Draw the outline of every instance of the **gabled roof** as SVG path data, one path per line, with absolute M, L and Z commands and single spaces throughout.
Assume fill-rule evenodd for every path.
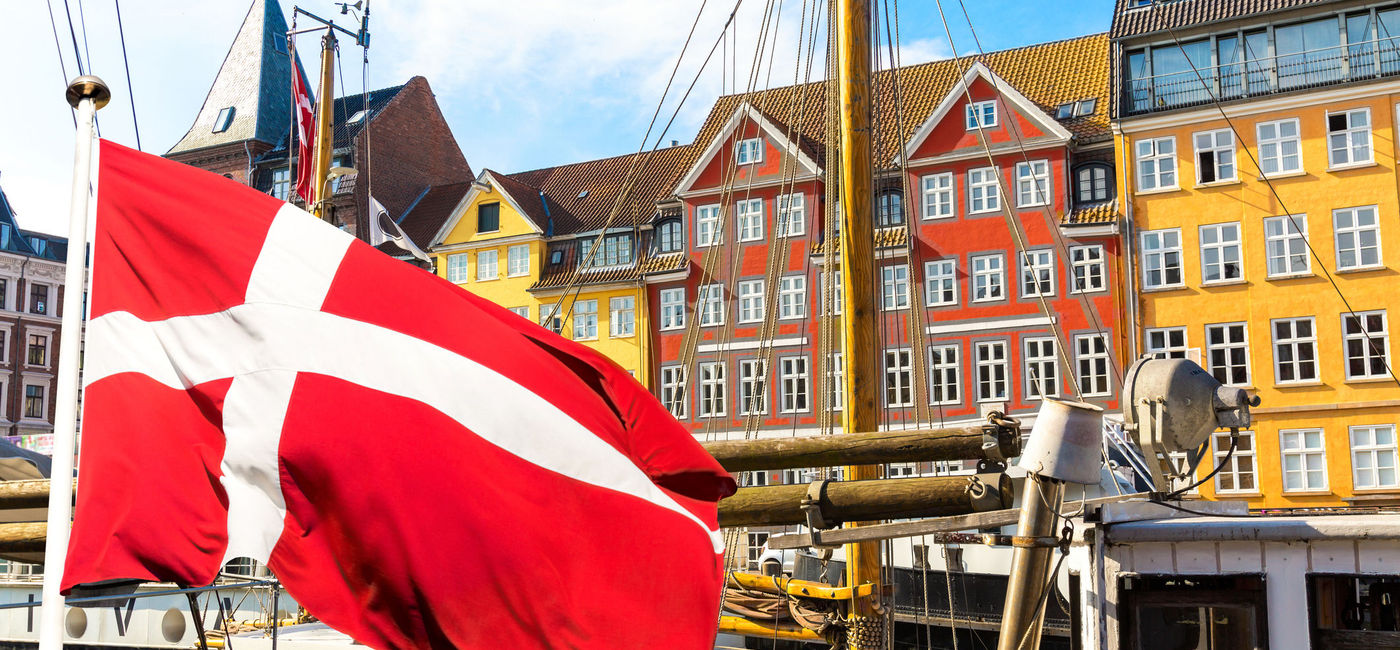
M 471 187 L 471 182 L 438 185 L 428 188 L 408 209 L 405 214 L 398 216 L 398 223 L 410 240 L 425 252 L 431 244 L 434 236 L 452 215 L 458 205 Z M 408 255 L 394 243 L 387 242 L 379 246 L 380 250 L 395 256 Z
M 523 217 L 534 232 L 543 234 L 547 233 L 546 222 L 539 221 L 536 215 L 538 208 L 538 191 L 522 185 L 505 175 L 485 167 L 473 182 L 464 183 L 466 190 L 449 210 L 449 214 L 428 237 L 428 246 L 441 245 L 466 215 L 467 209 L 483 191 L 483 187 L 494 188 L 515 211 Z
M 333 105 L 333 148 L 338 149 L 350 146 L 366 125 L 383 112 L 384 109 L 408 84 L 375 90 L 364 94 L 355 94 L 337 98 Z M 274 148 L 266 152 L 259 158 L 259 162 L 281 160 L 287 158 L 288 142 L 292 143 L 293 149 L 299 145 L 299 137 L 285 128 Z M 355 116 L 368 105 L 368 111 L 353 123 L 348 121 Z
M 287 25 L 278 0 L 253 0 L 244 21 L 232 43 L 198 114 L 185 136 L 170 149 L 167 155 L 250 140 L 274 143 L 285 137 L 290 125 L 291 64 L 286 46 Z M 232 119 L 225 130 L 214 132 L 222 111 L 233 109 Z
M 961 78 L 950 87 L 942 100 L 906 144 L 903 156 L 913 156 L 923 142 L 959 102 L 965 98 L 974 80 L 980 78 L 989 83 L 1000 97 L 1036 124 L 1043 132 L 1060 139 L 1067 141 L 1073 137 L 1070 132 L 1039 108 L 1012 85 L 993 72 L 980 60 L 971 64 Z M 1018 134 L 1022 139 L 1026 134 Z
M 820 174 L 820 167 L 815 160 L 820 156 L 817 145 L 810 138 L 806 138 L 797 130 L 784 124 L 773 116 L 759 109 L 745 100 L 736 108 L 728 121 L 707 143 L 703 151 L 697 156 L 687 172 L 679 182 L 676 193 L 682 194 L 690 190 L 699 177 L 720 151 L 725 142 L 748 120 L 758 125 L 766 136 L 780 146 L 786 154 L 795 156 L 809 174 Z M 702 142 L 697 139 L 697 145 Z
M 521 206 L 532 220 L 554 236 L 587 232 L 603 228 L 624 192 L 631 171 L 633 180 L 631 189 L 624 198 L 610 227 L 628 227 L 649 221 L 656 212 L 656 202 L 670 196 L 680 175 L 692 160 L 693 148 L 690 144 L 646 152 L 552 167 L 500 176 L 503 186 L 519 199 Z M 538 198 L 541 190 L 548 205 L 548 213 Z M 534 191 L 531 197 L 517 196 L 526 191 Z M 634 160 L 637 168 L 632 172 Z
M 1089 115 L 1057 121 L 1082 143 L 1105 141 L 1111 138 L 1109 120 L 1110 60 L 1108 35 L 1103 33 L 989 53 L 979 56 L 967 56 L 876 72 L 873 77 L 874 118 L 873 151 L 876 162 L 888 166 L 970 66 L 978 60 L 1047 115 L 1053 116 L 1058 105 L 1087 98 L 1096 98 L 1095 111 Z M 825 155 L 827 80 L 722 97 L 717 101 L 696 138 L 696 143 L 709 143 L 720 132 L 740 104 L 747 101 L 769 115 L 793 124 L 801 136 L 815 143 L 818 154 Z M 903 101 L 902 120 L 895 106 L 896 88 Z M 817 164 L 826 165 L 820 157 Z
M 0 188 L 0 251 L 59 262 L 66 262 L 67 246 L 66 238 L 20 229 L 12 207 L 2 188 Z
M 1300 7 L 1333 3 L 1339 0 L 1159 0 L 1156 4 L 1139 6 L 1135 0 L 1117 0 L 1110 34 L 1111 38 L 1116 39 L 1221 22 L 1239 18 L 1267 14 Z

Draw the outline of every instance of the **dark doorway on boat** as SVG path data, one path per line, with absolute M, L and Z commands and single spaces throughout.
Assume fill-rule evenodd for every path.
M 1263 576 L 1257 575 L 1215 576 L 1145 575 L 1122 578 L 1120 582 L 1120 604 L 1124 618 L 1119 637 L 1122 650 L 1252 650 L 1268 648 L 1267 633 L 1267 611 Z
M 1344 650 L 1390 648 L 1400 647 L 1400 576 L 1365 576 L 1309 574 L 1307 578 L 1309 615 L 1312 647 Z

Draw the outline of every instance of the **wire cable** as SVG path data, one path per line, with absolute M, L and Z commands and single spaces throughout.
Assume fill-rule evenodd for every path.
M 114 0 L 123 60 L 131 109 L 136 143 L 138 151 L 142 149 L 135 101 L 125 40 L 119 0 Z
M 52 8 L 52 0 L 46 0 L 46 4 L 48 8 L 58 59 L 63 77 L 63 84 L 66 87 L 70 79 L 66 71 L 66 65 L 63 59 L 61 48 L 61 43 L 58 36 L 55 19 Z M 76 109 L 70 108 L 70 112 L 75 130 L 77 129 L 76 114 Z

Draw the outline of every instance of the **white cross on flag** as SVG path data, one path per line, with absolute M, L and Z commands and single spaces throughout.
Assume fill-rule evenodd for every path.
M 413 266 L 390 258 L 292 206 L 209 173 L 103 141 L 101 145 L 78 500 L 62 587 L 128 579 L 205 586 L 232 557 L 266 561 L 291 594 L 315 616 L 365 644 L 382 648 L 708 648 L 713 645 L 723 570 L 715 503 L 735 490 L 733 480 L 641 385 L 606 358 Z
M 292 93 L 298 138 L 298 157 L 295 193 L 308 203 L 312 202 L 313 176 L 313 146 L 316 128 L 316 118 L 312 101 L 302 75 L 300 65 L 295 65 L 292 74 Z M 299 63 L 299 58 L 294 59 Z

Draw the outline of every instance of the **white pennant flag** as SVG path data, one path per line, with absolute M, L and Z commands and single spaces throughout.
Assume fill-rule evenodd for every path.
M 415 257 L 431 264 L 431 258 L 417 246 L 410 239 L 388 213 L 384 206 L 371 196 L 369 202 L 371 215 L 370 223 L 370 245 L 377 246 L 386 242 L 392 242 Z

